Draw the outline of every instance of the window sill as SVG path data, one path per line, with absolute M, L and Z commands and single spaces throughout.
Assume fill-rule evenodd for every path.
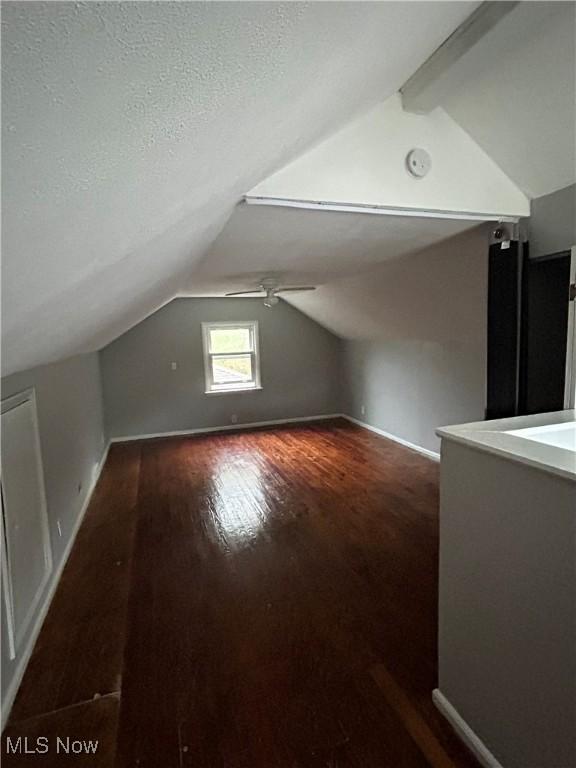
M 250 387 L 246 387 L 229 389 L 221 390 L 206 390 L 205 394 L 210 396 L 215 395 L 225 395 L 243 393 L 258 391 L 262 391 L 262 386 L 252 386 Z

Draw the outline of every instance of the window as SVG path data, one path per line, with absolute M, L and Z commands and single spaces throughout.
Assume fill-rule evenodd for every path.
M 260 389 L 260 378 L 257 322 L 202 323 L 206 388 L 206 393 L 221 393 Z

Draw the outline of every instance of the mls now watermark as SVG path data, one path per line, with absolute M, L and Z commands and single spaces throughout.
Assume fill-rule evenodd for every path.
M 7 754 L 31 755 L 36 754 L 40 755 L 52 752 L 62 755 L 96 754 L 98 747 L 98 740 L 80 740 L 69 737 L 58 737 L 54 740 L 50 740 L 48 737 L 40 736 L 34 739 L 27 737 L 13 737 L 7 736 L 5 740 L 5 748 Z

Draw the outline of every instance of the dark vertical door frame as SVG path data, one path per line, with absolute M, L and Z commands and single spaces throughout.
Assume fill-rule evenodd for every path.
M 566 407 L 566 374 L 568 362 L 569 300 L 570 272 L 570 250 L 530 259 L 526 253 L 523 259 L 522 272 L 520 358 L 520 368 L 518 413 L 522 415 L 561 410 Z
M 567 349 L 565 396 L 564 407 L 570 409 L 576 409 L 576 245 L 573 245 L 570 250 L 570 277 L 569 300 Z
M 485 415 L 487 419 L 503 418 L 516 415 L 518 411 L 519 379 L 520 373 L 521 276 L 522 258 L 525 245 L 518 240 L 511 240 L 506 243 L 507 247 L 502 247 L 502 242 L 491 243 L 489 251 L 487 341 L 487 403 Z

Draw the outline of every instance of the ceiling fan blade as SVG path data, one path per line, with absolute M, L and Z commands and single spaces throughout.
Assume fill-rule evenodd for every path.
M 228 297 L 239 296 L 244 295 L 255 294 L 259 294 L 264 293 L 259 289 L 254 289 L 252 290 L 245 291 L 226 293 L 225 296 Z
M 293 292 L 304 291 L 309 291 L 316 290 L 316 286 L 303 286 L 299 287 L 292 287 L 280 288 L 275 291 L 275 293 Z

